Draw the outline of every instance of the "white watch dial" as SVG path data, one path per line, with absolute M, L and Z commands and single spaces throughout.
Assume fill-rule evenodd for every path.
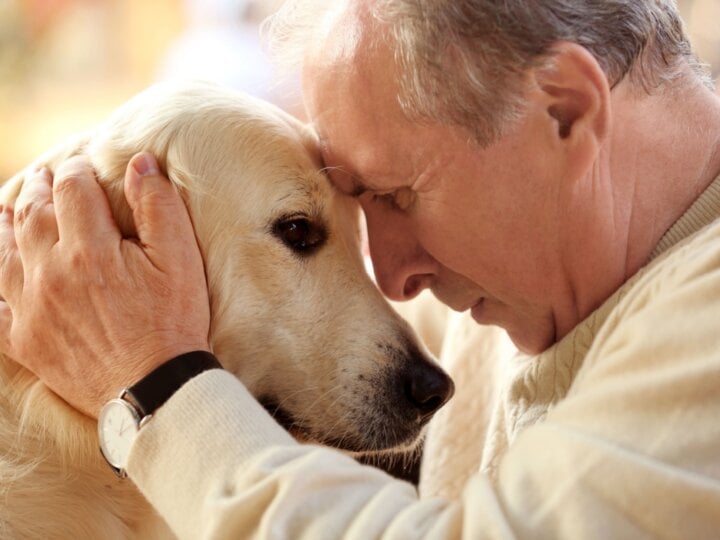
M 125 469 L 130 449 L 139 429 L 140 418 L 136 411 L 127 401 L 120 399 L 113 399 L 104 406 L 98 420 L 98 432 L 101 450 L 108 462 L 118 469 Z

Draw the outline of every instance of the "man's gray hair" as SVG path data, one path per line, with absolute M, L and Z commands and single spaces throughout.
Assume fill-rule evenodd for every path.
M 573 42 L 584 47 L 595 57 L 613 87 L 628 76 L 648 93 L 684 78 L 689 66 L 705 84 L 712 86 L 709 77 L 694 55 L 674 0 L 376 0 L 372 3 L 372 15 L 387 26 L 401 74 L 399 102 L 407 117 L 460 125 L 470 130 L 480 144 L 487 145 L 496 139 L 523 108 L 523 74 L 530 68 L 551 60 L 552 46 L 561 41 Z M 280 13 L 271 34 L 282 48 L 294 39 L 307 40 L 311 34 L 307 32 L 309 19 L 305 19 L 305 30 L 293 36 L 292 21 L 299 22 L 303 0 L 289 0 L 288 6 Z M 312 21 L 322 20 L 322 15 L 313 9 Z M 317 9 L 317 0 L 304 0 Z

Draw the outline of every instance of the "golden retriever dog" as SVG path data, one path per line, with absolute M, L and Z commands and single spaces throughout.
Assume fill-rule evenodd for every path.
M 390 307 L 365 272 L 360 252 L 357 204 L 335 191 L 322 173 L 314 135 L 308 127 L 269 104 L 206 83 L 158 84 L 132 99 L 99 128 L 50 153 L 7 182 L 0 191 L 0 204 L 12 205 L 25 175 L 38 166 L 56 167 L 61 160 L 82 152 L 90 157 L 124 236 L 134 237 L 132 217 L 123 195 L 122 181 L 129 158 L 141 149 L 152 152 L 185 200 L 203 256 L 211 300 L 211 347 L 226 369 L 239 377 L 275 418 L 301 440 L 331 445 L 354 453 L 412 446 L 430 417 L 453 394 L 453 384 L 428 355 L 406 323 Z M 11 359 L 0 358 L 0 538 L 73 539 L 169 538 L 173 535 L 129 480 L 119 480 L 99 454 L 95 421 L 76 412 Z

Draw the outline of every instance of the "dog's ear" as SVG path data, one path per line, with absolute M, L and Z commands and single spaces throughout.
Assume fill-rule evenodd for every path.
M 107 194 L 114 217 L 123 236 L 127 238 L 136 237 L 136 231 L 131 211 L 124 196 L 124 178 L 130 159 L 139 152 L 148 152 L 154 155 L 162 172 L 182 194 L 183 182 L 175 178 L 178 174 L 171 165 L 169 155 L 174 145 L 174 131 L 163 122 L 153 121 L 152 115 L 128 114 L 138 112 L 130 110 L 126 115 L 116 114 L 100 127 L 88 143 L 86 150 L 98 176 L 98 180 Z
M 115 151 L 107 148 L 100 154 L 91 154 L 90 158 L 98 175 L 98 180 L 104 189 L 109 201 L 112 212 L 123 238 L 136 238 L 137 234 L 132 212 L 125 197 L 124 188 L 124 177 L 129 161 L 137 152 L 148 151 L 155 155 L 162 174 L 168 178 L 187 204 L 185 183 L 180 172 L 167 164 L 167 160 L 163 154 L 152 149 L 147 150 L 140 148 L 131 152 L 123 151 Z
M 167 177 L 186 201 L 185 192 L 182 180 L 177 179 L 178 174 L 172 167 L 168 167 L 167 159 L 163 152 L 151 147 L 147 148 L 140 147 L 129 149 L 119 149 L 107 144 L 99 146 L 93 144 L 88 149 L 89 156 L 98 176 L 98 180 L 107 195 L 114 218 L 123 237 L 128 238 L 137 238 L 136 230 L 131 210 L 125 197 L 124 188 L 124 177 L 130 160 L 137 152 L 148 151 L 156 157 L 161 173 Z
M 137 236 L 131 209 L 126 200 L 124 192 L 124 178 L 127 167 L 133 153 L 129 151 L 124 151 L 107 144 L 98 145 L 93 140 L 87 147 L 87 154 L 95 169 L 98 181 L 103 188 L 108 199 L 113 216 L 123 237 L 128 238 L 133 238 Z

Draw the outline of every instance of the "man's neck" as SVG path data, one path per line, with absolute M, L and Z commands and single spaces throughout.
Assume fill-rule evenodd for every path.
M 610 134 L 589 174 L 577 187 L 578 197 L 584 201 L 584 218 L 563 229 L 566 260 L 573 302 L 555 310 L 559 338 L 598 307 L 649 260 L 652 252 L 663 236 L 720 173 L 720 97 L 699 85 L 693 88 L 673 89 L 673 95 L 656 93 L 650 96 L 633 87 L 626 80 L 612 91 Z
M 720 97 L 698 84 L 692 88 L 673 89 L 661 95 L 643 96 L 633 95 L 631 89 L 617 88 L 614 105 L 617 109 L 613 131 L 612 155 L 609 167 L 616 193 L 616 215 L 626 217 L 627 243 L 625 277 L 629 278 L 646 263 L 653 249 L 665 233 L 683 214 L 720 173 Z

